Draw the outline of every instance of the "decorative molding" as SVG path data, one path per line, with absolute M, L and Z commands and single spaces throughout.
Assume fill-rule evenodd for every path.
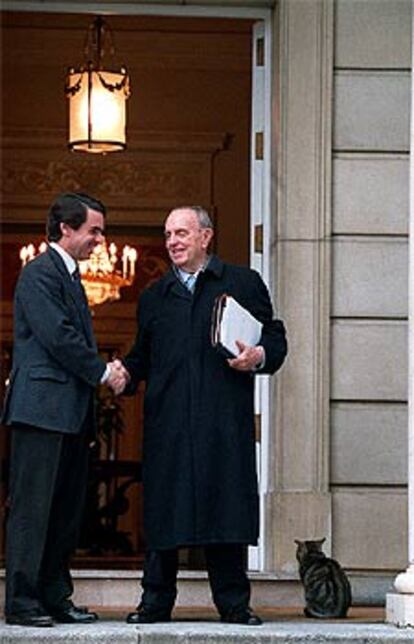
M 231 140 L 231 135 L 225 132 L 209 132 L 132 130 L 128 128 L 127 133 L 127 152 L 138 151 L 197 152 L 204 152 L 215 153 L 228 147 Z M 23 149 L 31 150 L 39 148 L 43 150 L 48 149 L 58 149 L 62 152 L 67 151 L 67 129 L 59 128 L 38 127 L 34 129 L 30 126 L 20 126 L 18 127 L 4 127 L 0 142 L 0 149 Z M 117 154 L 111 154 L 109 158 L 114 159 Z M 81 153 L 71 153 L 78 157 Z
M 125 152 L 99 156 L 62 151 L 63 130 L 18 128 L 8 130 L 2 140 L 3 158 L 1 173 L 3 223 L 33 223 L 44 217 L 44 209 L 58 193 L 66 191 L 74 192 L 81 191 L 98 195 L 114 213 L 113 223 L 117 225 L 152 226 L 161 226 L 167 209 L 179 203 L 199 203 L 208 208 L 213 208 L 213 167 L 216 154 L 226 149 L 231 138 L 225 133 L 209 132 L 136 132 L 131 136 L 129 149 Z
M 152 249 L 147 247 L 148 248 L 141 248 L 139 256 L 139 266 L 140 272 L 145 276 L 145 283 L 147 287 L 162 276 L 167 271 L 170 266 L 170 263 L 166 257 L 161 257 L 153 252 Z
M 190 4 L 183 6 L 184 0 L 157 0 L 152 3 L 145 4 L 140 0 L 131 0 L 119 3 L 118 0 L 102 0 L 98 2 L 91 0 L 70 0 L 66 1 L 56 0 L 47 1 L 43 0 L 2 0 L 2 10 L 51 12 L 84 13 L 100 13 L 102 4 L 106 5 L 105 9 L 121 15 L 161 15 L 185 17 L 222 17 L 259 19 L 267 16 L 269 10 L 275 5 L 277 0 L 235 0 L 222 0 L 218 6 L 217 0 L 204 0 L 199 4 Z
M 206 172 L 208 177 L 210 173 L 209 160 L 175 160 L 143 161 L 122 158 L 100 162 L 95 159 L 83 156 L 76 159 L 72 157 L 60 161 L 46 160 L 7 159 L 3 171 L 3 200 L 6 204 L 9 197 L 23 199 L 27 195 L 30 199 L 53 195 L 63 191 L 98 190 L 102 196 L 116 198 L 118 203 L 133 198 L 145 203 L 151 197 L 151 204 L 155 195 L 158 201 L 173 198 L 184 199 L 198 196 L 206 191 Z

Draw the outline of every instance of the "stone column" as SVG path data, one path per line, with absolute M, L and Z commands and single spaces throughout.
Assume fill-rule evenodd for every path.
M 331 131 L 333 52 L 333 4 L 331 0 L 279 0 L 275 17 L 275 46 L 273 121 L 273 137 L 275 201 L 273 208 L 272 252 L 276 301 L 281 315 L 285 320 L 291 349 L 286 365 L 272 383 L 271 399 L 273 403 L 269 461 L 269 486 L 265 497 L 266 519 L 266 570 L 290 578 L 298 573 L 294 539 L 327 537 L 329 550 L 331 533 L 331 501 L 329 491 L 329 340 L 330 303 Z
M 409 255 L 409 289 L 408 350 L 409 354 L 408 363 L 408 554 L 409 564 L 407 570 L 397 576 L 394 582 L 395 592 L 388 593 L 386 599 L 386 621 L 401 626 L 414 626 L 414 155 L 414 46 L 413 42 L 412 55 L 411 108 L 410 166 Z M 414 37 L 414 15 L 413 13 L 412 32 Z

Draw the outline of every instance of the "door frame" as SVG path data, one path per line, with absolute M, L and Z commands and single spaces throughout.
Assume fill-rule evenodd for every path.
M 228 6 L 139 4 L 131 2 L 116 3 L 88 2 L 83 3 L 54 1 L 44 2 L 29 0 L 16 4 L 11 0 L 3 0 L 1 11 L 52 13 L 68 13 L 85 14 L 151 16 L 245 19 L 263 22 L 264 41 L 263 104 L 263 159 L 261 204 L 260 213 L 253 211 L 253 200 L 250 198 L 250 265 L 261 274 L 271 293 L 273 293 L 270 238 L 271 230 L 271 148 L 272 58 L 272 37 L 273 9 L 264 7 L 248 7 Z M 264 571 L 266 559 L 266 535 L 270 533 L 266 530 L 265 499 L 269 484 L 270 412 L 270 378 L 262 375 L 256 387 L 255 398 L 255 407 L 260 419 L 260 440 L 257 444 L 257 453 L 260 505 L 260 534 L 258 546 L 249 549 L 248 565 L 250 570 Z M 262 227 L 262 249 L 260 253 L 255 251 L 254 242 L 254 228 L 259 223 Z M 253 192 L 253 171 L 254 125 L 252 117 L 251 130 L 252 150 L 250 159 L 250 184 Z M 251 107 L 253 105 L 255 83 L 252 81 Z M 252 78 L 254 75 L 254 58 L 252 54 Z

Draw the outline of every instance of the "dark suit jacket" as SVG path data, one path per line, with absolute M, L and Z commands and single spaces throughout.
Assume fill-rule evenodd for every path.
M 20 275 L 16 286 L 14 302 L 14 331 L 13 364 L 3 410 L 2 422 L 9 425 L 21 423 L 44 429 L 66 433 L 78 433 L 81 429 L 91 404 L 94 388 L 99 382 L 105 370 L 105 363 L 98 355 L 88 308 L 79 296 L 71 277 L 59 254 L 51 248 L 40 255 L 26 265 Z

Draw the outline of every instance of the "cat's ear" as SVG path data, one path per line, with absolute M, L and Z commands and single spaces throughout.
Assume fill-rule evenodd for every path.
M 300 540 L 296 539 L 294 539 L 294 541 L 297 545 L 301 545 L 302 542 Z

